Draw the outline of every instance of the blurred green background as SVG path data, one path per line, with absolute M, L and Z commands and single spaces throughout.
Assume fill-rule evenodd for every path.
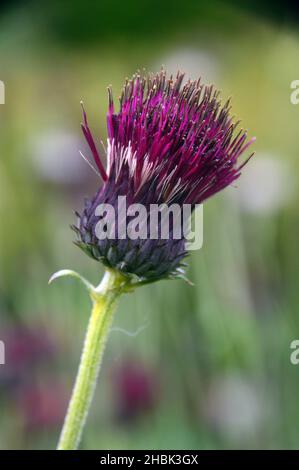
M 105 116 L 107 105 L 106 87 L 111 84 L 117 97 L 125 77 L 140 69 L 157 72 L 162 65 L 171 72 L 181 69 L 191 78 L 202 76 L 204 82 L 213 83 L 222 90 L 223 99 L 233 96 L 233 111 L 256 138 L 255 154 L 238 183 L 204 204 L 204 247 L 191 255 L 188 276 L 194 283 L 194 288 L 181 281 L 162 282 L 141 289 L 121 300 L 105 356 L 99 384 L 82 444 L 83 449 L 176 449 L 299 448 L 299 368 L 290 363 L 290 342 L 299 338 L 299 268 L 298 264 L 299 194 L 299 107 L 290 103 L 290 83 L 299 78 L 299 34 L 298 13 L 289 1 L 274 5 L 270 2 L 198 1 L 86 1 L 22 1 L 2 2 L 0 13 L 0 78 L 5 84 L 5 104 L 0 106 L 0 338 L 6 346 L 6 364 L 0 366 L 0 449 L 50 449 L 55 447 L 76 371 L 89 312 L 89 301 L 84 290 L 75 281 L 64 279 L 51 286 L 47 285 L 49 275 L 61 268 L 75 269 L 96 284 L 104 272 L 100 265 L 90 260 L 71 243 L 74 237 L 68 225 L 74 222 L 73 209 L 81 210 L 84 196 L 92 196 L 98 184 L 98 179 L 80 157 L 79 150 L 87 151 L 80 130 L 81 112 L 79 102 L 83 98 L 92 129 L 99 140 L 106 139 Z

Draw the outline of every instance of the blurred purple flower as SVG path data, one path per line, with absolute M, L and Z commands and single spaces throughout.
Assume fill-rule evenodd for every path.
M 39 327 L 31 328 L 24 326 L 17 326 L 6 333 L 5 338 L 7 361 L 9 365 L 13 365 L 16 367 L 22 367 L 31 363 L 38 362 L 53 355 L 55 348 L 53 343 L 49 335 L 44 329 Z
M 25 430 L 32 432 L 58 426 L 60 425 L 65 413 L 67 404 L 67 391 L 65 387 L 54 382 L 55 383 L 33 384 L 21 388 L 20 391 L 17 402 L 18 408 L 23 419 Z
M 1 374 L 0 382 L 2 386 L 17 386 L 26 381 L 33 371 L 33 367 L 42 364 L 55 356 L 56 348 L 54 340 L 44 328 L 39 326 L 31 327 L 19 325 L 8 328 L 1 333 L 1 338 L 5 345 L 5 357 L 6 363 Z
M 141 362 L 134 360 L 126 360 L 114 372 L 114 387 L 117 403 L 117 416 L 124 421 L 131 421 L 147 412 L 151 411 L 154 407 L 158 398 L 158 379 L 156 375 Z

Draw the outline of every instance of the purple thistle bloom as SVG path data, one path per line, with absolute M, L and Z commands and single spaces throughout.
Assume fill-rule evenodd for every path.
M 102 203 L 108 203 L 116 208 L 118 196 L 126 196 L 128 204 L 138 203 L 144 205 L 150 213 L 150 204 L 177 204 L 181 207 L 185 204 L 190 204 L 193 208 L 229 185 L 240 176 L 241 170 L 250 158 L 239 164 L 239 157 L 255 139 L 247 141 L 247 134 L 242 129 L 236 132 L 237 123 L 233 123 L 230 113 L 230 104 L 228 100 L 222 108 L 219 98 L 219 92 L 211 86 L 204 86 L 199 81 L 189 81 L 183 85 L 184 74 L 178 73 L 175 79 L 166 77 L 165 70 L 157 74 L 144 77 L 137 75 L 125 83 L 120 100 L 120 111 L 115 113 L 111 89 L 109 89 L 109 107 L 107 117 L 108 137 L 107 160 L 107 169 L 105 170 L 88 126 L 86 114 L 83 109 L 84 122 L 82 128 L 96 164 L 104 183 L 92 200 L 86 201 L 84 210 L 79 219 L 79 227 L 73 227 L 79 237 L 78 245 L 93 258 L 102 261 L 107 267 L 119 270 L 125 275 L 138 277 L 141 281 L 148 282 L 163 278 L 174 278 L 183 274 L 183 259 L 186 255 L 186 241 L 183 237 L 176 240 L 172 233 L 169 239 L 142 239 L 132 240 L 128 238 L 99 240 L 94 230 L 99 219 L 95 214 L 96 207 Z

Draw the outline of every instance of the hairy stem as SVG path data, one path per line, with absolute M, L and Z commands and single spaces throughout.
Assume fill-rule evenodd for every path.
M 112 322 L 117 300 L 120 295 L 122 280 L 115 272 L 107 271 L 100 285 L 92 292 L 93 306 L 88 326 L 78 372 L 59 441 L 57 450 L 72 450 L 77 449 L 88 414 L 94 393 L 105 347 Z

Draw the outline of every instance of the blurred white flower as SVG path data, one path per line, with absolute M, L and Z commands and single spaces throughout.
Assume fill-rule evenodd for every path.
M 67 131 L 55 130 L 50 130 L 42 135 L 40 135 L 34 140 L 33 145 L 32 156 L 35 170 L 43 180 L 60 184 L 78 184 L 85 181 L 91 170 L 79 154 L 79 150 L 86 150 L 85 143 L 77 136 Z
M 176 74 L 178 70 L 185 72 L 186 79 L 191 79 L 196 80 L 200 77 L 202 77 L 203 82 L 208 83 L 214 82 L 218 74 L 218 65 L 214 57 L 209 52 L 197 49 L 185 47 L 185 48 L 175 50 L 168 55 L 160 58 L 158 60 L 153 66 L 153 70 L 159 70 L 162 64 L 168 73 Z
M 246 166 L 246 171 L 243 172 L 236 191 L 233 187 L 233 190 L 228 193 L 238 200 L 240 205 L 241 209 L 247 212 L 258 213 L 272 213 L 287 205 L 294 195 L 295 183 L 291 167 L 285 159 L 266 154 L 257 154 Z
M 230 376 L 219 378 L 213 382 L 208 389 L 207 404 L 205 411 L 206 417 L 219 432 L 233 439 L 243 438 L 254 434 L 260 426 L 265 416 L 265 407 L 256 387 L 245 378 L 237 375 L 230 375 Z

